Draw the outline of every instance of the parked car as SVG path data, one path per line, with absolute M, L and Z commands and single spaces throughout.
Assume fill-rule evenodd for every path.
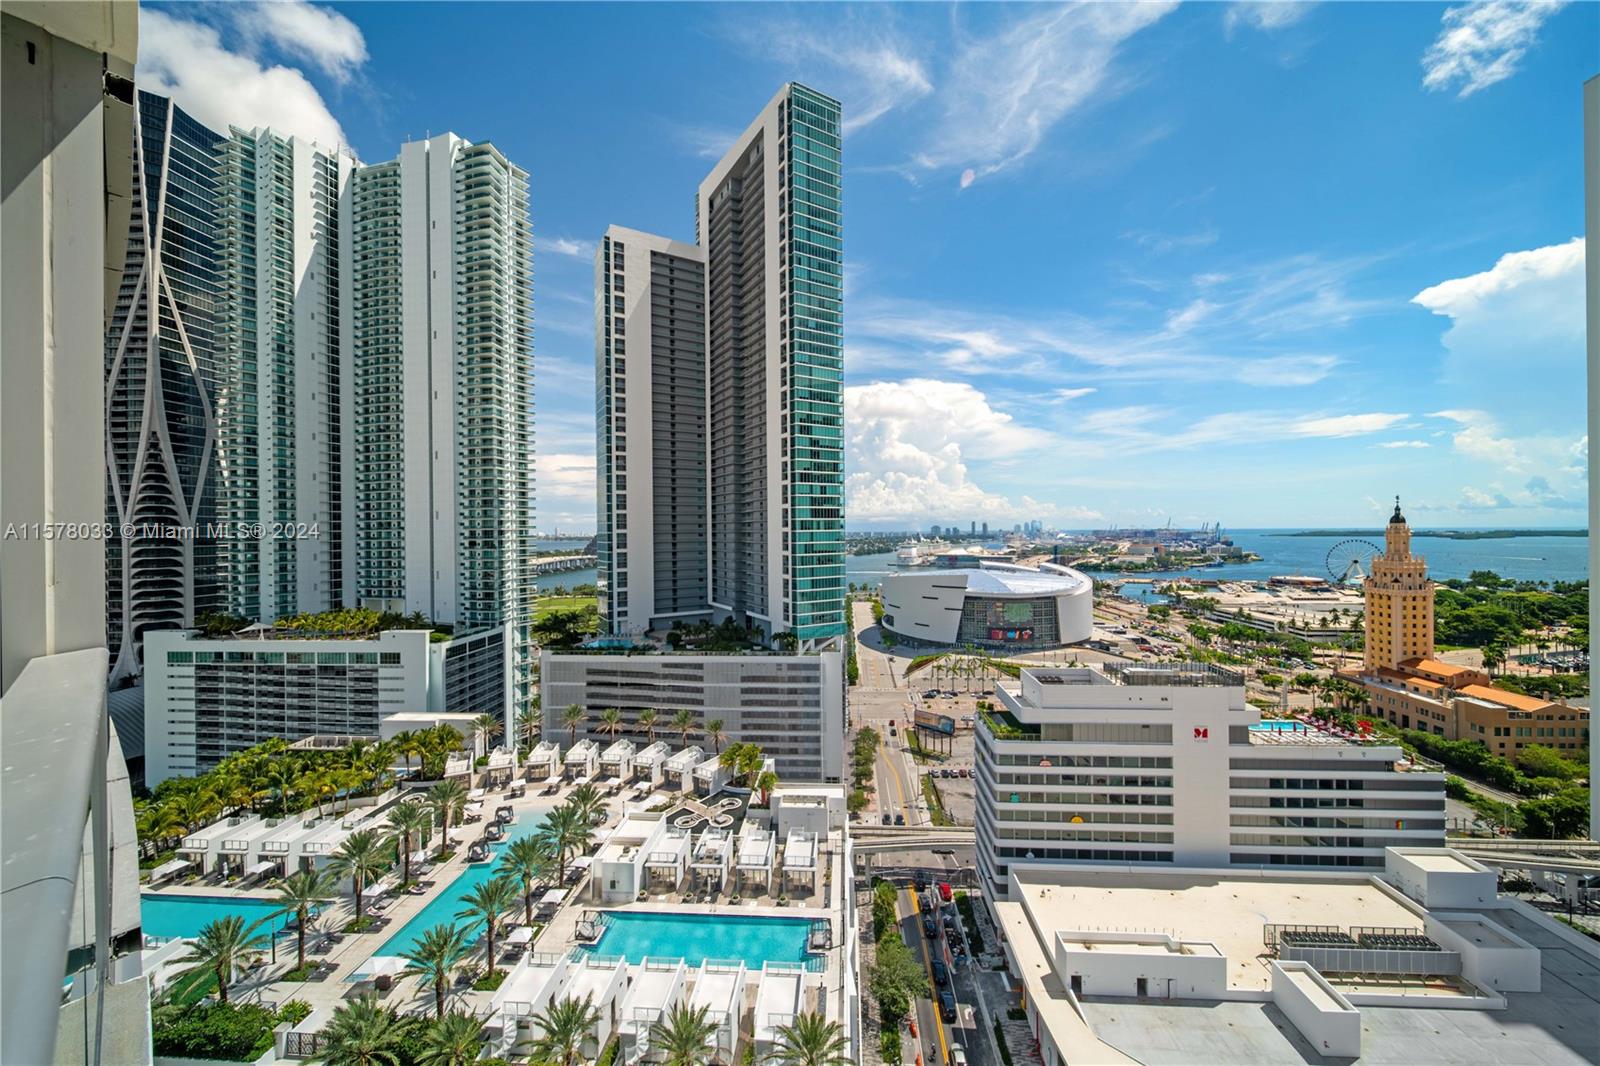
M 959 772 L 961 777 L 968 778 L 971 776 L 971 769 L 967 767 L 962 767 Z
M 934 689 L 930 689 L 922 693 L 923 698 L 928 699 L 938 698 L 940 694 L 938 690 Z
M 947 1022 L 953 1022 L 957 1020 L 956 1002 L 953 993 L 948 990 L 941 990 L 938 994 L 938 1005 L 941 1018 Z
M 953 897 L 952 888 L 950 884 L 945 882 L 939 882 L 937 886 L 942 901 L 948 903 L 952 901 Z
M 945 986 L 949 980 L 949 975 L 948 970 L 945 964 L 942 960 L 935 959 L 932 963 L 932 972 L 934 981 L 936 986 L 941 987 Z

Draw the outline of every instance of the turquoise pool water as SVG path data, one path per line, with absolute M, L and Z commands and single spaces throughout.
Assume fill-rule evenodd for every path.
M 743 960 L 751 969 L 759 969 L 764 962 L 808 963 L 807 945 L 812 919 L 706 914 L 674 914 L 628 911 L 608 913 L 605 928 L 598 942 L 588 949 L 599 955 L 622 956 L 630 963 L 640 963 L 645 958 L 682 958 L 691 967 L 708 960 Z
M 1257 731 L 1284 732 L 1306 732 L 1306 726 L 1299 722 L 1284 720 L 1264 720 L 1248 728 Z
M 247 927 L 278 909 L 278 903 L 259 899 L 150 894 L 142 894 L 140 907 L 142 928 L 145 935 L 160 937 L 196 937 L 207 923 L 229 915 L 237 915 L 243 918 Z M 259 932 L 282 929 L 289 920 L 289 915 L 280 915 L 262 926 Z
M 380 956 L 397 956 L 410 949 L 426 930 L 440 924 L 462 924 L 466 921 L 455 916 L 463 909 L 461 901 L 479 885 L 495 877 L 500 851 L 507 845 L 503 842 L 495 847 L 490 861 L 469 866 L 437 896 L 386 941 L 374 954 Z M 544 820 L 544 813 L 525 812 L 515 821 L 507 835 L 507 842 L 533 834 Z M 477 936 L 478 922 L 470 925 L 469 939 Z

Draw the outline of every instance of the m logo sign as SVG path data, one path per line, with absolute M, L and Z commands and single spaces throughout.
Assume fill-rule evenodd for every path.
M 1193 730 L 1193 739 L 1199 741 L 1204 741 L 1209 739 L 1209 731 L 1208 727 L 1195 727 Z

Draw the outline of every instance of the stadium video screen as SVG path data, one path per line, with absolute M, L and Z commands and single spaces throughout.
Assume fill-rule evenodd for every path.
M 1031 623 L 1033 616 L 1033 605 L 1029 602 L 1008 602 L 1003 605 L 1002 614 L 1004 622 L 1008 624 L 1020 624 Z

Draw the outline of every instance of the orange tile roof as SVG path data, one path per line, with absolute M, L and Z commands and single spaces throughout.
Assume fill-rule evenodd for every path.
M 1548 701 L 1498 688 L 1473 684 L 1462 688 L 1459 694 L 1509 707 L 1518 710 L 1530 711 L 1543 710 L 1553 705 Z
M 1404 660 L 1400 665 L 1409 669 L 1449 678 L 1457 676 L 1463 673 L 1476 672 L 1470 667 L 1452 664 L 1429 658 L 1415 658 Z

